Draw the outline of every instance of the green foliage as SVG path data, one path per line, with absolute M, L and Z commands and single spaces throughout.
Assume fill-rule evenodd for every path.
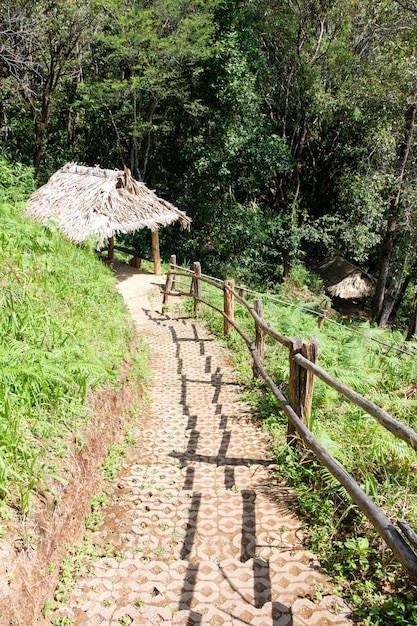
M 3 203 L 8 202 L 17 203 L 26 200 L 33 191 L 35 187 L 33 177 L 33 172 L 32 168 L 23 165 L 19 163 L 11 163 L 0 156 L 0 198 Z
M 86 517 L 86 526 L 87 530 L 92 531 L 96 531 L 103 519 L 102 508 L 108 504 L 110 500 L 109 496 L 105 493 L 100 493 L 95 495 L 91 499 L 91 510 L 90 514 Z
M 380 208 L 387 202 L 384 196 L 384 181 L 382 177 L 367 175 L 362 177 L 357 174 L 347 173 L 339 182 L 339 187 L 333 210 L 317 220 L 314 229 L 310 227 L 303 229 L 304 236 L 311 241 L 318 240 L 324 237 L 327 246 L 330 251 L 336 251 L 355 262 L 361 264 L 367 264 L 370 254 L 372 254 L 379 244 L 384 223 L 384 215 Z
M 304 0 L 274 4 L 261 0 L 237 4 L 231 0 L 126 2 L 122 0 L 86 1 L 81 10 L 74 0 L 39 2 L 5 0 L 1 23 L 3 35 L 0 110 L 4 123 L 0 131 L 3 153 L 28 164 L 32 160 L 42 182 L 66 160 L 112 167 L 129 166 L 133 174 L 190 214 L 193 220 L 191 235 L 167 228 L 160 240 L 166 260 L 175 251 L 180 261 L 200 259 L 211 274 L 233 273 L 243 282 L 272 285 L 287 267 L 301 258 L 313 263 L 336 251 L 376 272 L 390 199 L 399 191 L 398 219 L 390 276 L 395 278 L 402 266 L 413 290 L 415 282 L 415 142 L 410 143 L 409 157 L 400 182 L 397 173 L 407 107 L 414 97 L 414 15 L 407 3 L 343 0 L 335 4 Z M 401 314 L 401 324 L 413 309 L 409 305 Z
M 415 597 L 412 593 L 402 592 L 384 602 L 382 598 L 374 604 L 358 609 L 358 617 L 363 619 L 362 623 L 366 626 L 415 626 L 417 623 L 417 609 L 415 603 Z
M 162 155 L 156 156 L 155 151 L 161 149 L 166 154 L 170 136 L 174 135 L 177 120 L 185 116 L 193 119 L 201 107 L 199 100 L 191 95 L 190 81 L 199 71 L 198 66 L 206 57 L 213 30 L 212 15 L 216 2 L 194 3 L 165 1 L 150 3 L 128 3 L 117 0 L 106 0 L 101 26 L 91 44 L 92 64 L 88 69 L 85 80 L 79 87 L 76 98 L 70 106 L 79 118 L 84 132 L 76 135 L 77 148 L 87 160 L 122 167 L 127 164 L 135 177 L 141 180 L 154 176 L 153 166 L 160 168 Z M 96 136 L 102 137 L 98 144 Z
M 271 437 L 280 473 L 297 494 L 297 505 L 308 526 L 312 549 L 317 553 L 323 566 L 333 577 L 340 590 L 356 608 L 363 623 L 394 624 L 397 613 L 400 623 L 415 623 L 414 609 L 410 600 L 414 587 L 404 579 L 404 575 L 389 550 L 381 552 L 379 539 L 346 491 L 308 449 L 288 447 L 286 442 L 287 420 L 261 380 L 252 380 L 251 360 L 245 344 L 233 332 L 227 339 L 227 344 L 233 351 L 235 365 L 246 385 L 246 399 L 254 405 Z M 305 339 L 313 335 L 319 338 L 319 366 L 386 410 L 395 418 L 414 425 L 415 397 L 409 393 L 410 386 L 415 390 L 416 356 L 397 352 L 371 340 L 403 346 L 403 333 L 394 333 L 359 322 L 335 325 L 328 320 L 319 331 L 316 316 L 311 312 L 319 309 L 320 294 L 314 304 L 315 297 L 301 281 L 309 274 L 299 265 L 292 288 L 285 284 L 279 294 L 256 294 L 263 304 L 263 317 L 279 332 L 290 337 L 297 335 Z M 369 416 L 340 396 L 333 389 L 316 379 L 314 391 L 312 417 L 309 426 L 316 437 L 386 513 L 392 521 L 404 516 L 413 528 L 417 525 L 417 478 L 415 474 L 415 453 L 402 441 L 394 437 Z M 269 374 L 286 395 L 289 367 L 287 349 L 268 338 L 266 342 L 265 366 Z M 250 337 L 254 337 L 253 320 L 240 305 L 236 304 L 235 320 Z M 222 335 L 222 318 L 205 307 L 203 315 L 212 332 Z M 204 296 L 221 308 L 222 293 L 212 288 Z M 295 303 L 296 298 L 308 301 L 309 313 L 304 310 L 303 301 Z M 249 302 L 255 294 L 250 292 L 246 295 Z
M 67 447 L 76 439 L 88 415 L 85 404 L 89 390 L 115 382 L 119 363 L 127 356 L 128 344 L 132 334 L 128 313 L 114 286 L 114 278 L 92 253 L 69 244 L 53 227 L 43 227 L 24 218 L 19 207 L 4 202 L 0 204 L 1 228 L 0 267 L 2 288 L 0 297 L 2 313 L 0 320 L 0 497 L 13 504 L 22 514 L 29 511 L 32 494 L 39 489 L 50 488 L 55 480 L 65 482 L 65 469 L 55 460 L 65 456 Z M 14 187 L 16 198 L 24 196 L 30 185 L 30 173 L 17 168 L 17 179 L 20 183 Z M 5 192 L 8 198 L 13 196 L 11 184 Z

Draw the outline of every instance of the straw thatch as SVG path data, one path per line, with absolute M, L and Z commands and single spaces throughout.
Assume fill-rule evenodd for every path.
M 51 220 L 55 221 L 68 238 L 77 244 L 91 238 L 100 243 L 118 233 L 130 233 L 146 227 L 155 232 L 159 226 L 168 225 L 178 221 L 183 228 L 189 228 L 191 220 L 187 215 L 168 202 L 160 198 L 144 184 L 135 180 L 128 169 L 121 171 L 79 166 L 73 163 L 68 163 L 51 176 L 48 182 L 40 188 L 30 197 L 26 212 L 29 216 L 45 224 Z
M 321 278 L 330 296 L 345 299 L 360 299 L 374 294 L 375 290 L 376 280 L 360 268 L 350 263 L 341 257 L 335 256 L 330 259 L 319 267 L 317 271 Z

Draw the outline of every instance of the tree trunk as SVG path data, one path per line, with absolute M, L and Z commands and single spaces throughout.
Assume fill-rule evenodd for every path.
M 394 276 L 391 280 L 390 286 L 386 290 L 381 310 L 378 321 L 380 327 L 385 327 L 387 324 L 400 292 L 401 288 L 405 265 L 407 261 L 406 257 L 402 263 L 402 267 L 397 269 Z
M 285 248 L 282 253 L 283 263 L 283 277 L 284 281 L 288 280 L 288 279 L 290 275 L 290 255 L 291 249 L 289 248 Z
M 381 249 L 378 278 L 373 305 L 373 316 L 381 326 L 387 322 L 395 301 L 390 306 L 389 301 L 392 296 L 387 295 L 387 301 L 384 307 L 384 302 L 386 295 L 386 290 L 390 267 L 392 253 L 398 228 L 398 215 L 401 197 L 402 187 L 405 176 L 406 167 L 413 135 L 416 111 L 417 107 L 417 101 L 414 99 L 408 108 L 405 117 L 405 126 L 403 139 L 398 149 L 397 166 L 396 189 L 390 202 L 388 214 L 387 227 Z M 401 286 L 401 283 L 399 284 L 397 294 Z M 382 318 L 383 310 L 386 310 Z
M 385 234 L 382 245 L 380 257 L 377 284 L 373 304 L 373 318 L 379 320 L 383 305 L 385 294 L 386 284 L 388 277 L 391 256 L 394 243 L 394 238 L 397 228 L 397 211 L 399 203 L 399 193 L 397 193 L 395 197 L 391 200 L 388 218 L 387 228 Z
M 408 273 L 406 277 L 403 281 L 397 297 L 391 314 L 395 317 L 396 317 L 399 309 L 404 299 L 406 292 L 411 281 L 411 273 Z
M 413 306 L 414 308 L 412 316 L 410 320 L 406 338 L 406 341 L 409 341 L 413 339 L 413 337 L 417 335 L 417 291 L 414 296 Z
M 47 128 L 51 112 L 51 104 L 49 96 L 42 102 L 41 119 L 40 123 L 37 122 L 36 117 L 36 111 L 33 111 L 33 115 L 35 139 L 35 147 L 33 159 L 34 171 L 35 180 L 38 177 L 43 148 L 47 132 Z

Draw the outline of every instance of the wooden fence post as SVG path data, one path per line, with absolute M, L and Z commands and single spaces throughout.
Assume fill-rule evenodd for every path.
M 265 334 L 264 332 L 255 321 L 255 346 L 258 353 L 261 364 L 263 364 L 264 358 L 265 338 Z M 254 309 L 260 318 L 262 318 L 262 301 L 259 299 L 254 299 Z M 253 378 L 259 378 L 259 372 L 255 362 L 253 365 Z
M 194 315 L 198 316 L 201 310 L 201 305 L 202 287 L 200 277 L 201 279 L 201 264 L 198 262 L 194 262 L 194 273 L 192 283 L 192 291 L 194 298 Z
M 301 368 L 301 391 L 300 396 L 301 412 L 301 417 L 303 421 L 311 431 L 312 424 L 311 419 L 311 413 L 313 394 L 315 376 L 312 372 L 305 369 L 306 368 Z M 318 350 L 319 344 L 318 340 L 312 337 L 309 342 L 304 342 L 302 348 L 301 354 L 315 365 L 317 363 L 318 355 Z
M 294 337 L 291 341 L 291 346 L 289 350 L 289 388 L 288 393 L 289 399 L 289 403 L 296 414 L 300 417 L 302 416 L 301 403 L 301 396 L 300 392 L 301 386 L 301 368 L 294 359 L 294 356 L 302 351 L 302 339 L 299 337 Z M 289 420 L 287 431 L 287 440 L 290 445 L 295 445 L 296 428 Z
M 245 293 L 247 290 L 247 286 L 245 285 L 240 285 L 238 288 L 238 293 L 240 297 L 245 298 Z
M 321 309 L 318 318 L 318 328 L 321 329 L 323 325 L 325 317 L 326 317 L 327 313 L 327 309 Z
M 303 343 L 300 337 L 295 337 L 291 340 L 290 357 L 289 396 L 289 402 L 291 406 L 303 423 L 310 427 L 311 423 L 311 412 L 314 382 L 314 374 L 301 366 L 293 359 L 296 354 L 301 354 L 311 362 L 316 363 L 318 354 L 318 342 L 314 337 L 308 342 Z M 296 429 L 289 421 L 288 425 L 287 436 L 290 445 L 294 445 Z
M 175 290 L 175 273 L 176 259 L 176 255 L 170 255 L 170 268 L 167 274 L 166 283 L 163 298 L 163 303 L 164 305 L 169 303 L 169 293 Z
M 225 280 L 224 283 L 224 313 L 234 322 L 234 296 L 233 292 L 234 288 L 234 280 Z M 224 319 L 224 335 L 228 336 L 233 329 L 233 327 L 225 317 Z

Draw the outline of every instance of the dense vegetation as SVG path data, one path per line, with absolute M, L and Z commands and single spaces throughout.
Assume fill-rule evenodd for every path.
M 12 507 L 18 515 L 24 516 L 28 514 L 38 495 L 52 488 L 55 480 L 65 484 L 68 478 L 65 457 L 75 440 L 81 451 L 83 443 L 83 428 L 90 417 L 86 396 L 91 391 L 114 383 L 118 380 L 120 364 L 128 355 L 132 329 L 128 312 L 114 286 L 114 277 L 97 259 L 93 251 L 78 248 L 67 242 L 53 226 L 43 227 L 21 216 L 23 201 L 33 187 L 33 173 L 28 167 L 12 167 L 0 159 L 0 209 L 1 231 L 0 262 L 1 279 L 0 354 L 0 518 L 9 516 Z
M 33 164 L 40 183 L 67 160 L 112 167 L 130 166 L 132 173 L 193 217 L 192 237 L 166 231 L 163 242 L 166 257 L 174 251 L 184 260 L 200 260 L 211 273 L 232 271 L 249 282 L 277 282 L 300 256 L 312 265 L 335 251 L 378 276 L 378 289 L 373 305 L 373 317 L 383 326 L 398 312 L 400 303 L 414 335 L 413 298 L 417 276 L 415 251 L 416 145 L 414 134 L 416 106 L 415 75 L 417 8 L 416 0 L 197 0 L 87 0 L 81 6 L 74 0 L 0 0 L 0 138 L 2 153 L 10 159 Z
M 51 227 L 41 228 L 21 218 L 19 204 L 33 189 L 32 166 L 38 185 L 67 160 L 118 169 L 127 165 L 134 174 L 193 218 L 191 235 L 167 229 L 160 234 L 164 257 L 176 251 L 180 261 L 201 260 L 205 271 L 268 287 L 299 273 L 300 259 L 311 267 L 336 252 L 378 277 L 372 316 L 381 327 L 394 320 L 412 337 L 417 329 L 416 170 L 417 144 L 415 138 L 417 1 L 405 0 L 86 0 L 82 5 L 74 0 L 0 0 L 0 186 L 2 313 L 0 321 L 1 368 L 0 405 L 0 497 L 27 513 L 31 496 L 46 475 L 64 480 L 57 458 L 65 454 L 65 438 L 75 434 L 86 416 L 83 402 L 89 389 L 114 379 L 118 364 L 126 353 L 129 327 L 124 307 L 112 289 L 112 279 L 88 251 L 69 246 Z M 276 447 L 287 477 L 301 493 L 306 515 L 318 522 L 312 538 L 326 565 L 362 606 L 368 624 L 417 624 L 417 618 L 408 588 L 386 553 L 379 555 L 379 542 L 345 494 L 309 456 Z M 394 516 L 406 513 L 411 524 L 417 522 L 414 457 L 353 408 L 335 404 L 334 394 L 317 385 L 312 429 L 376 499 Z M 415 426 L 415 358 L 363 348 L 363 341 L 332 329 L 330 342 L 321 335 L 321 363 L 348 384 L 359 384 L 389 411 Z M 256 389 L 263 414 L 278 443 L 283 443 L 283 427 L 263 389 Z M 280 311 L 280 331 L 291 334 L 310 334 L 310 323 L 299 310 L 291 317 Z M 279 354 L 273 354 L 274 375 L 285 380 Z M 403 334 L 387 341 L 403 343 Z M 398 595 L 388 601 L 382 591 Z M 367 334 L 381 332 L 371 325 Z M 363 365 L 359 377 L 355 364 Z
M 236 332 L 227 337 L 227 346 L 233 350 L 235 362 L 246 386 L 246 398 L 257 410 L 263 426 L 271 435 L 279 471 L 277 475 L 293 488 L 297 496 L 294 502 L 297 512 L 305 519 L 307 534 L 314 552 L 337 584 L 337 592 L 347 595 L 361 623 L 377 626 L 417 625 L 417 611 L 415 603 L 415 585 L 410 584 L 401 567 L 346 491 L 306 447 L 291 447 L 286 444 L 287 420 L 261 379 L 252 379 L 252 362 L 246 345 Z M 321 329 L 317 329 L 317 314 L 320 295 L 317 279 L 300 266 L 295 268 L 289 281 L 275 294 L 255 294 L 263 303 L 263 316 L 273 327 L 289 337 L 300 335 L 305 339 L 313 335 L 319 340 L 319 365 L 328 372 L 383 408 L 398 420 L 415 428 L 417 403 L 417 365 L 415 348 L 408 346 L 408 352 L 402 349 L 403 333 L 384 330 L 359 321 L 348 323 L 341 318 L 328 319 Z M 395 524 L 398 518 L 405 518 L 414 529 L 417 525 L 417 481 L 414 451 L 387 431 L 372 418 L 321 381 L 316 379 L 309 427 L 315 436 L 340 463 Z M 270 376 L 287 395 L 288 378 L 288 350 L 269 337 L 266 343 L 265 366 Z M 254 337 L 253 319 L 244 307 L 236 305 L 235 320 L 249 337 Z M 202 313 L 212 331 L 223 336 L 223 317 L 205 307 Z M 221 309 L 223 296 L 220 291 L 205 286 L 205 298 Z M 247 295 L 249 302 L 255 296 L 254 292 Z M 307 288 L 308 284 L 316 289 L 314 294 Z M 323 590 L 317 589 L 318 598 Z

